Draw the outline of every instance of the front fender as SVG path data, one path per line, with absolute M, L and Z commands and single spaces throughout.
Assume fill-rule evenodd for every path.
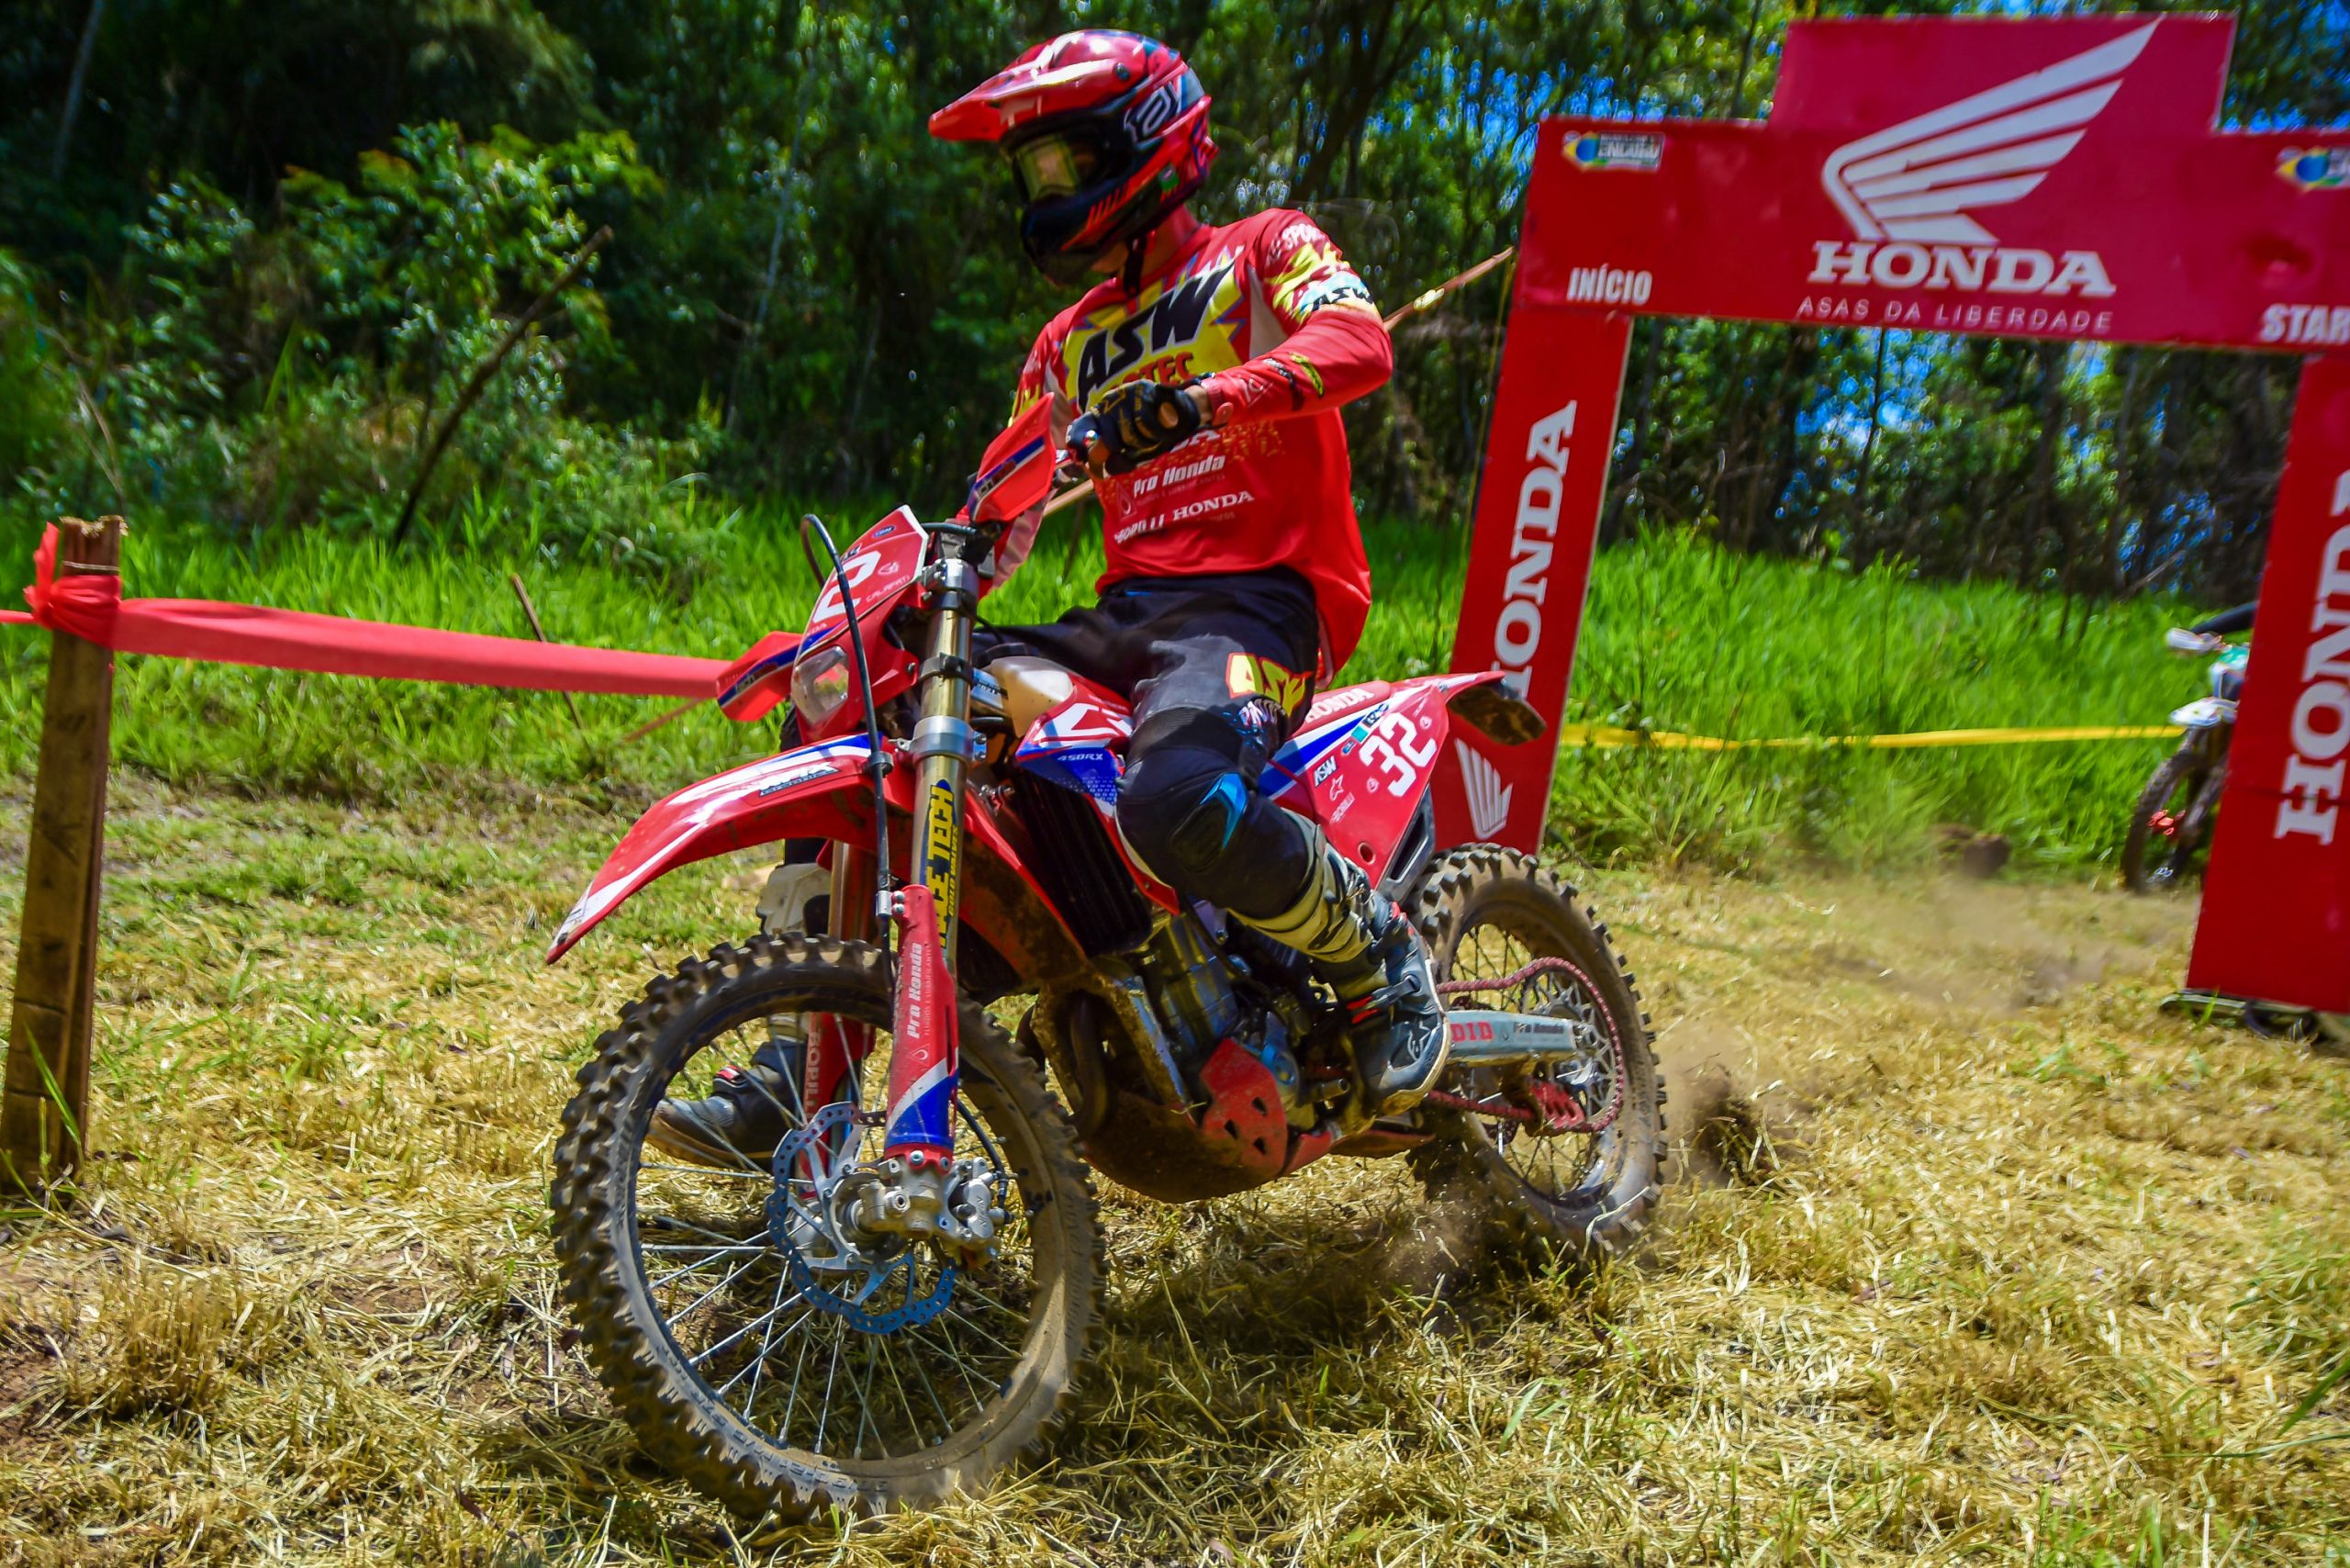
M 871 751 L 866 736 L 856 735 L 792 749 L 697 782 L 651 806 L 623 837 L 559 926 L 545 961 L 552 964 L 636 891 L 677 867 L 792 834 L 844 838 L 869 834 L 871 828 L 870 784 L 865 768 Z

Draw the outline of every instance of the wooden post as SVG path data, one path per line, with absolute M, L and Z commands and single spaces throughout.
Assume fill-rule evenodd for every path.
M 37 1193 L 70 1177 L 82 1163 L 86 1140 L 101 859 L 110 731 L 113 661 L 111 651 L 65 633 L 54 633 L 27 858 L 25 891 L 5 1078 L 0 1086 L 0 1187 Z M 94 523 L 67 518 L 60 525 L 58 576 L 118 572 L 122 518 L 108 516 Z

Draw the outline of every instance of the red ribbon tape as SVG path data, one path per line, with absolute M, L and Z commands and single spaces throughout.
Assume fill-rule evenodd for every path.
M 122 652 L 317 673 L 539 690 L 711 698 L 728 661 L 554 644 L 207 600 L 122 599 L 117 574 L 55 575 L 57 530 L 50 526 L 35 554 L 36 581 L 24 591 L 31 613 L 0 610 L 0 622 L 36 624 Z

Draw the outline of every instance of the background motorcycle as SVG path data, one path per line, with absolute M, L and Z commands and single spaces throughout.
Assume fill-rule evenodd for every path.
M 789 691 L 803 745 L 678 791 L 631 830 L 559 930 L 550 962 L 648 881 L 688 861 L 788 837 L 828 841 L 822 869 L 787 867 L 765 908 L 769 930 L 655 979 L 597 1045 L 564 1118 L 551 1202 L 563 1293 L 601 1382 L 654 1457 L 745 1514 L 922 1505 L 979 1482 L 1044 1436 L 1089 1350 L 1105 1264 L 1090 1167 L 1147 1196 L 1180 1203 L 1259 1186 L 1327 1155 L 1405 1159 L 1430 1192 L 1468 1200 L 1496 1247 L 1605 1255 L 1638 1236 L 1659 1191 L 1664 1097 L 1634 982 L 1572 890 L 1527 855 L 1484 844 L 1438 851 L 1428 785 L 1455 716 L 1505 743 L 1534 743 L 1540 720 L 1488 673 L 1368 683 L 1320 695 L 1264 774 L 1263 790 L 1322 827 L 1409 912 L 1446 993 L 1452 1059 L 1438 1091 L 1406 1115 L 1373 1121 L 1357 1108 L 1341 1014 L 1297 955 L 1179 897 L 1133 861 L 1114 825 L 1127 703 L 1067 670 L 1034 657 L 968 663 L 980 558 L 993 526 L 1042 498 L 1054 476 L 1042 408 L 991 447 L 962 522 L 923 526 L 901 508 L 834 565 L 804 635 L 770 635 L 735 666 L 722 700 L 735 717 L 757 717 Z M 769 1041 L 788 1063 L 782 1146 L 720 1170 L 674 1163 L 644 1145 L 651 1114 L 667 1094 L 697 1095 Z
M 2183 875 L 2191 873 L 2209 841 L 2225 775 L 2238 699 L 2250 650 L 2248 644 L 2229 645 L 2221 637 L 2174 627 L 2166 635 L 2166 646 L 2184 654 L 2218 654 L 2210 669 L 2210 694 L 2176 710 L 2169 718 L 2186 730 L 2179 748 L 2157 766 L 2142 791 L 2132 816 L 2122 854 L 2122 876 L 2130 890 L 2143 893 L 2169 888 Z

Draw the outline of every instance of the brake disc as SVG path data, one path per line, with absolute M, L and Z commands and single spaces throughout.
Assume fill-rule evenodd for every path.
M 793 1289 L 811 1306 L 844 1319 L 853 1328 L 870 1335 L 885 1335 L 931 1321 L 949 1305 L 958 1269 L 943 1263 L 939 1278 L 926 1295 L 915 1296 L 914 1249 L 902 1247 L 878 1256 L 867 1245 L 843 1234 L 834 1213 L 834 1195 L 847 1171 L 834 1167 L 828 1158 L 835 1133 L 850 1135 L 856 1124 L 858 1108 L 850 1102 L 836 1102 L 822 1108 L 779 1144 L 773 1158 L 774 1188 L 767 1203 L 769 1238 L 782 1257 Z M 861 1272 L 864 1283 L 851 1295 L 843 1295 L 817 1282 L 815 1268 L 798 1239 L 803 1233 L 821 1238 L 832 1250 L 826 1260 L 828 1273 Z M 896 1306 L 876 1311 L 869 1305 L 901 1267 L 905 1272 L 905 1300 Z M 803 1205 L 793 1197 L 795 1182 L 812 1187 L 812 1201 Z M 807 1165 L 810 1177 L 795 1177 L 800 1158 L 813 1148 L 819 1152 Z

